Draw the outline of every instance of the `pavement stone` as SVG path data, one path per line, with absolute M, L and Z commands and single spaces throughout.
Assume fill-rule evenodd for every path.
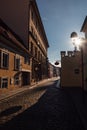
M 37 104 L 34 105 L 19 116 L 14 119 L 10 122 L 9 121 L 10 125 L 8 123 L 5 128 L 12 128 L 14 123 L 15 125 L 16 123 L 15 129 L 19 128 L 20 126 L 20 130 L 22 130 L 22 128 L 24 128 L 32 130 L 36 129 L 37 130 L 69 130 L 87 130 L 87 123 L 86 125 L 87 119 L 87 111 L 86 113 L 87 107 L 87 94 L 85 91 L 83 96 L 83 90 L 82 92 L 81 88 L 60 88 L 60 86 L 56 87 L 53 87 L 48 91 L 39 99 Z M 23 120 L 26 123 L 24 124 L 23 125 Z M 57 85 L 60 85 L 60 83 L 57 83 Z M 24 91 L 24 87 L 23 90 L 21 91 Z M 16 93 L 17 91 L 13 92 Z M 35 87 L 34 85 L 33 87 Z M 28 89 L 27 87 L 26 89 Z M 30 123 L 30 125 L 28 124 Z M 28 122 L 29 120 L 29 123 Z
M 4 91 L 0 91 L 0 101 L 2 101 L 7 98 L 9 98 L 24 91 L 27 91 L 28 89 L 32 89 L 38 85 L 42 84 L 50 80 L 58 80 L 60 78 L 58 77 L 54 77 L 52 78 L 44 79 L 44 80 L 37 82 L 39 83 L 34 83 L 34 84 L 20 87 L 17 87 L 11 90 L 9 89 L 5 90 L 5 93 Z
M 76 87 L 74 88 L 66 88 L 64 89 L 71 98 L 73 103 L 74 103 L 75 106 L 79 114 L 81 120 L 84 126 L 85 130 L 87 130 L 87 92 L 84 91 L 80 88 Z
M 50 88 L 39 98 L 37 103 L 33 105 L 22 113 L 14 118 L 10 121 L 5 124 L 5 125 L 1 127 L 1 130 L 9 129 L 8 130 L 13 128 L 17 130 L 85 130 L 82 122 L 76 108 L 74 103 L 71 97 L 68 92 L 64 89 L 58 88 L 57 87 L 53 85 L 54 86 L 50 86 Z

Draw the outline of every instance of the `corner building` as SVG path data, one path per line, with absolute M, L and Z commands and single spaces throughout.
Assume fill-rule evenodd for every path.
M 30 85 L 30 79 L 31 67 L 30 63 L 31 57 L 28 51 L 25 47 L 23 42 L 17 34 L 13 32 L 14 31 L 10 28 L 0 19 L 0 89 L 7 88 L 5 89 L 9 88 L 8 89 L 16 87 L 20 87 L 26 85 Z
M 30 62 L 28 65 L 28 69 L 25 65 L 25 69 L 22 69 L 22 70 L 25 75 L 23 78 L 24 79 L 28 78 L 26 77 L 30 77 L 29 80 L 29 84 L 30 84 L 36 81 L 36 80 L 40 80 L 46 78 L 47 78 L 48 74 L 48 65 L 47 50 L 49 46 L 48 42 L 43 25 L 40 15 L 37 5 L 36 1 L 34 0 L 1 0 L 0 3 L 0 17 L 9 28 L 14 31 L 17 37 L 21 37 L 20 38 L 18 38 L 22 40 L 22 44 L 20 41 L 20 45 L 23 45 L 26 50 L 27 50 L 27 54 L 29 55 L 25 56 L 25 50 L 22 54 L 23 57 L 26 57 L 26 60 L 29 56 L 29 60 Z M 21 51 L 22 48 L 20 46 L 19 50 Z M 29 72 L 29 76 L 25 73 Z M 25 83 L 21 85 L 26 85 L 26 83 Z M 14 51 L 14 48 L 13 49 Z M 1 75 L 2 77 L 2 74 Z

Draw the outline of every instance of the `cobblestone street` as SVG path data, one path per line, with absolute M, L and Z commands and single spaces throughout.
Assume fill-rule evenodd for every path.
M 14 117 L 18 115 L 18 114 L 23 112 L 25 110 L 31 106 L 36 103 L 41 96 L 46 90 L 47 89 L 43 87 L 43 89 L 42 89 L 41 85 L 40 87 L 39 85 L 37 89 L 37 87 L 33 89 L 29 90 L 27 90 L 27 91 L 23 93 L 13 97 L 10 99 L 4 100 L 4 102 L 1 102 L 0 105 L 0 114 L 1 112 L 0 117 L 0 124 L 3 124 L 9 120 L 10 120 Z M 40 91 L 41 89 L 43 90 L 41 91 Z
M 15 111 L 17 110 L 18 111 L 17 114 L 10 118 L 13 118 L 8 120 L 10 121 L 4 123 L 4 125 L 2 121 L 2 124 L 0 128 L 0 130 L 9 130 L 15 128 L 13 129 L 20 130 L 84 130 L 83 124 L 82 124 L 78 113 L 71 99 L 63 89 L 57 88 L 56 87 L 56 81 L 50 81 L 50 83 L 35 88 L 25 94 L 26 96 L 24 99 L 23 94 L 20 98 L 20 96 L 16 97 L 15 98 L 14 102 L 12 100 L 12 104 L 14 104 L 15 107 L 16 105 L 16 109 L 12 109 Z M 3 118 L 4 114 L 6 117 L 6 111 L 4 111 L 0 113 Z M 17 104 L 13 103 L 16 101 L 17 101 Z M 22 101 L 21 102 L 21 97 L 22 97 Z M 9 108 L 13 107 L 13 105 Z M 18 98 L 20 100 L 17 100 Z M 10 110 L 8 109 L 7 109 L 8 111 Z

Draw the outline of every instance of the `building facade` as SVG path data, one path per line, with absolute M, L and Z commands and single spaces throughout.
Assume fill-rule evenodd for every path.
M 84 82 L 83 86 L 84 84 L 84 88 L 87 92 L 87 15 L 84 21 L 82 26 L 81 31 L 82 32 L 85 34 L 85 39 L 82 39 L 82 43 L 83 57 L 83 66 L 84 78 Z
M 30 0 L 12 0 L 14 1 L 10 0 L 1 0 L 0 3 L 0 17 L 13 31 L 22 39 L 24 43 L 26 48 L 28 48 L 28 38 L 29 34 L 28 36 L 29 32 L 29 4 Z
M 37 5 L 35 1 L 30 1 L 29 8 L 29 17 L 30 15 L 29 20 L 29 50 L 32 55 L 32 80 L 33 82 L 37 80 L 41 80 L 42 79 L 47 78 L 48 74 L 47 71 L 48 73 L 48 64 L 47 51 L 49 46 L 47 38 L 45 32 L 41 18 L 39 12 Z
M 21 56 L 21 60 L 16 60 L 21 67 L 22 77 L 20 76 L 21 81 L 20 86 L 30 84 L 36 81 L 37 80 L 41 80 L 48 77 L 48 62 L 47 53 L 49 45 L 48 42 L 45 32 L 44 28 L 40 15 L 37 5 L 36 1 L 34 0 L 16 0 L 14 1 L 10 0 L 4 1 L 6 0 L 1 0 L 0 3 L 0 27 L 2 23 L 1 21 L 3 20 L 6 25 L 4 29 L 6 30 L 5 32 L 9 35 L 11 35 L 11 37 L 14 41 L 16 39 L 14 46 L 16 47 L 11 48 L 9 45 L 9 48 L 8 48 L 7 44 L 10 40 L 10 38 L 8 38 L 8 42 L 6 43 L 5 44 L 3 39 L 3 41 L 0 42 L 3 42 L 5 46 L 6 50 L 8 50 L 9 54 L 10 55 L 8 56 L 13 55 L 13 57 L 9 60 L 9 64 L 12 62 L 10 61 L 14 61 L 14 54 L 15 55 L 17 55 L 18 59 L 20 59 Z M 8 72 L 9 74 L 10 72 L 10 70 L 9 69 L 14 70 L 10 68 L 12 67 L 12 66 L 14 67 L 15 62 L 13 62 L 11 67 L 9 67 Z M 4 73 L 4 69 L 6 68 L 1 69 L 0 71 L 3 71 L 5 77 L 6 71 Z M 19 47 L 15 45 L 17 41 L 20 45 Z M 0 48 L 2 48 L 2 43 L 0 43 Z M 0 76 L 3 77 L 2 72 Z M 1 27 L 0 32 L 3 30 Z M 11 74 L 14 76 L 13 71 Z M 0 37 L 2 37 L 2 33 L 0 35 Z M 12 80 L 13 83 L 13 78 L 11 78 Z M 5 39 L 6 37 L 2 38 Z M 9 49 L 10 48 L 12 49 L 10 50 Z M 14 52 L 15 49 L 16 52 Z M 9 85 L 8 85 L 9 87 L 11 86 Z M 9 32 L 7 31 L 10 30 Z M 12 45 L 11 42 L 10 44 Z M 24 47 L 24 52 L 23 50 Z M 2 63 L 2 58 L 1 61 Z M 11 75 L 10 77 L 12 77 Z M 22 82 L 23 80 L 23 84 Z M 27 78 L 28 77 L 30 78 Z
M 31 67 L 30 63 L 31 57 L 28 51 L 23 44 L 23 42 L 19 37 L 19 36 L 14 33 L 0 18 L 0 89 L 3 88 L 13 88 L 18 86 L 19 88 L 19 86 L 30 85 L 30 81 Z
M 82 87 L 82 65 L 81 52 L 79 51 L 69 51 L 66 53 L 65 51 L 61 51 L 61 87 Z
M 48 65 L 48 78 L 59 77 L 60 75 L 60 68 L 55 66 L 49 62 Z

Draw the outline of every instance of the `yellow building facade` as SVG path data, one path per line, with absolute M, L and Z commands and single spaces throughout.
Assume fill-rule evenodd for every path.
M 81 57 L 81 52 L 79 51 L 72 51 L 64 52 L 66 51 L 61 51 L 61 87 L 82 87 L 82 66 L 81 68 L 82 64 Z
M 6 0 L 1 0 L 0 9 L 0 43 L 1 57 L 0 62 L 1 60 L 1 65 L 6 61 L 8 67 L 2 67 L 0 68 L 0 72 L 1 82 L 3 81 L 2 77 L 4 77 L 9 74 L 9 78 L 6 78 L 8 86 L 6 88 L 14 86 L 21 86 L 28 85 L 40 80 L 47 78 L 48 74 L 48 60 L 47 53 L 49 45 L 48 42 L 45 32 L 44 28 L 40 15 L 36 1 L 37 0 L 16 0 L 14 1 L 10 0 L 4 1 Z M 19 80 L 17 85 L 15 83 L 14 75 L 16 75 L 18 72 L 19 76 L 20 77 L 15 79 Z M 15 64 L 17 64 L 17 69 L 15 69 Z M 2 85 L 1 88 L 3 88 Z M 11 81 L 11 85 L 10 83 Z
M 13 88 L 18 86 L 19 87 L 25 85 L 30 85 L 30 81 L 31 79 L 30 80 L 31 67 L 30 63 L 31 57 L 27 49 L 25 48 L 21 39 L 0 19 L 0 89 L 5 88 Z

